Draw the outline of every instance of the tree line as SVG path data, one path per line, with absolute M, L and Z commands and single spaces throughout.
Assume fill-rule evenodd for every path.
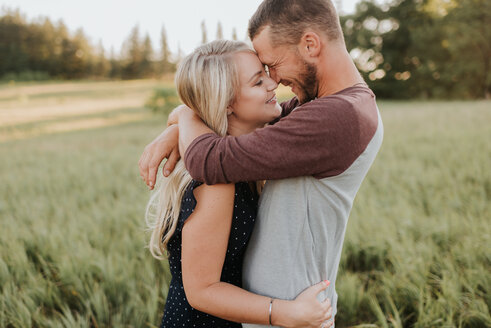
M 80 79 L 89 78 L 128 79 L 155 77 L 175 71 L 175 61 L 168 46 L 166 32 L 163 26 L 161 33 L 161 50 L 159 54 L 154 51 L 149 35 L 141 36 L 138 26 L 134 27 L 124 43 L 120 54 L 116 54 L 113 49 L 108 54 L 101 42 L 95 46 L 91 44 L 81 28 L 74 33 L 70 33 L 62 20 L 52 23 L 48 17 L 29 22 L 18 10 L 5 10 L 0 19 L 0 80 Z
M 149 35 L 141 36 L 138 25 L 134 27 L 125 41 L 119 54 L 115 53 L 113 48 L 108 54 L 100 41 L 96 46 L 91 44 L 81 28 L 74 33 L 70 33 L 62 20 L 55 23 L 51 22 L 49 18 L 44 17 L 35 21 L 30 21 L 18 10 L 4 9 L 0 19 L 0 81 L 19 80 L 68 79 L 100 78 L 119 79 L 130 79 L 156 77 L 175 72 L 176 64 L 183 55 L 180 49 L 173 54 L 168 45 L 167 36 L 164 26 L 161 31 L 159 54 L 154 50 Z M 202 43 L 208 42 L 208 36 L 204 20 L 201 25 L 202 33 Z M 216 39 L 224 38 L 222 25 L 218 21 Z M 232 39 L 238 40 L 235 28 L 232 32 Z
M 341 23 L 348 49 L 364 78 L 377 95 L 382 98 L 491 98 L 491 0 L 396 0 L 382 4 L 365 0 L 358 4 L 354 14 L 340 16 Z M 121 53 L 116 55 L 112 49 L 108 54 L 100 42 L 97 46 L 91 45 L 81 28 L 72 35 L 62 21 L 53 24 L 48 18 L 30 22 L 17 10 L 5 10 L 0 19 L 0 80 L 67 79 L 99 78 L 126 79 L 158 77 L 175 71 L 176 65 L 182 56 L 182 51 L 173 52 L 168 48 L 166 30 L 162 27 L 159 53 L 155 52 L 148 34 L 142 37 L 136 25 L 123 45 Z M 201 43 L 209 41 L 204 20 L 201 25 Z M 218 23 L 215 39 L 224 38 L 222 25 Z M 232 32 L 232 39 L 238 39 L 235 28 Z

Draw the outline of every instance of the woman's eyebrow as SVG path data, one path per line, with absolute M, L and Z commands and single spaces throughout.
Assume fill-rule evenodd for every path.
M 255 73 L 248 81 L 248 83 L 254 79 L 257 75 L 261 75 L 262 73 L 262 71 L 259 71 Z

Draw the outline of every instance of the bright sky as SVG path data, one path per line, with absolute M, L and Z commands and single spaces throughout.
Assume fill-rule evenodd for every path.
M 166 29 L 171 52 L 176 53 L 179 46 L 187 54 L 200 44 L 201 38 L 201 23 L 204 19 L 207 28 L 208 40 L 215 38 L 218 21 L 222 23 L 224 38 L 231 38 L 233 28 L 236 28 L 239 39 L 245 39 L 248 21 L 262 0 L 142 0 L 135 1 L 103 0 L 0 0 L 0 7 L 13 9 L 17 8 L 31 20 L 40 16 L 47 16 L 54 22 L 62 19 L 72 33 L 78 28 L 82 27 L 92 44 L 96 45 L 101 39 L 104 46 L 108 51 L 112 46 L 115 52 L 119 53 L 123 42 L 129 35 L 132 28 L 138 23 L 141 35 L 149 34 L 156 51 L 160 51 L 160 32 L 163 25 Z M 340 13 L 352 13 L 358 0 L 333 1 L 341 4 Z

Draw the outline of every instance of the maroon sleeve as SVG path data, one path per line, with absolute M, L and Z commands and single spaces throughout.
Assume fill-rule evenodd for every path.
M 293 98 L 280 104 L 282 109 L 281 117 L 284 117 L 291 113 L 298 105 L 299 107 L 299 102 L 297 98 L 298 97 L 293 97 Z
M 297 97 L 293 97 L 293 98 L 287 101 L 281 103 L 280 105 L 282 109 L 281 115 L 280 116 L 269 123 L 271 125 L 275 124 L 282 118 L 286 116 L 292 112 L 298 105 L 298 101 Z
M 188 148 L 184 156 L 185 164 L 193 178 L 209 184 L 270 179 L 279 179 L 310 175 L 320 178 L 337 175 L 345 171 L 364 150 L 375 132 L 378 120 L 377 109 L 374 98 L 362 106 L 357 106 L 343 97 L 330 96 L 313 101 L 298 107 L 276 123 L 249 134 L 236 137 L 219 137 L 214 134 L 205 134 L 195 139 Z

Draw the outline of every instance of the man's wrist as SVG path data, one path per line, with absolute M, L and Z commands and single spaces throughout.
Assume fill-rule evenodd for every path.
M 179 112 L 178 115 L 178 119 L 199 119 L 199 118 L 193 110 L 188 107 L 184 106 Z
M 172 110 L 172 111 L 168 116 L 167 122 L 167 126 L 178 124 L 180 113 L 184 110 L 182 109 L 188 108 L 184 105 L 180 105 Z

